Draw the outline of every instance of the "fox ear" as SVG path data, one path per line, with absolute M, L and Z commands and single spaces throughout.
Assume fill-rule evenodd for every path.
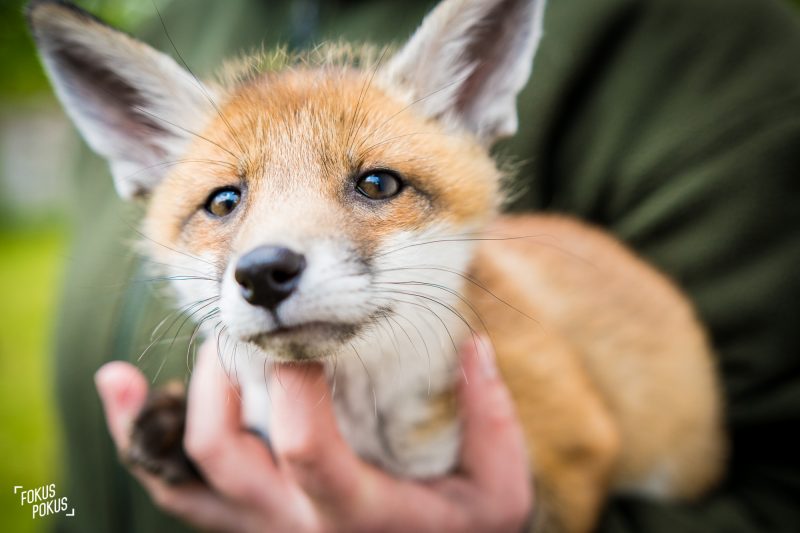
M 191 74 L 176 64 L 171 58 L 112 28 L 67 2 L 38 0 L 31 3 L 27 9 L 28 20 L 44 66 L 64 107 L 89 145 L 109 161 L 117 190 L 122 197 L 127 198 L 146 194 L 161 179 L 169 162 L 181 156 L 191 135 L 203 127 L 209 115 L 209 93 Z
M 385 73 L 390 84 L 409 90 L 411 101 L 426 115 L 470 131 L 487 145 L 500 137 L 513 135 L 517 129 L 516 97 L 529 78 L 535 52 L 541 37 L 545 0 L 445 0 L 427 16 L 418 30 L 386 66 Z

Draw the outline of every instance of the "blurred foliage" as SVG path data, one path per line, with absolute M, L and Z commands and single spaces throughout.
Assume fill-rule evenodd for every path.
M 24 7 L 29 0 L 0 0 L 0 70 L 4 73 L 0 80 L 0 99 L 5 100 L 21 98 L 48 91 L 48 84 L 38 63 L 24 17 Z M 160 10 L 166 9 L 171 0 L 74 0 L 76 4 L 122 30 L 131 31 L 143 21 L 152 18 L 156 7 Z M 794 5 L 800 9 L 800 0 L 787 0 Z
M 0 80 L 0 99 L 7 101 L 27 97 L 33 94 L 49 92 L 49 85 L 38 62 L 24 16 L 24 7 L 29 0 L 0 0 L 0 71 L 4 72 Z M 155 10 L 153 1 L 143 0 L 78 0 L 74 3 L 123 30 L 130 31 L 143 21 L 152 17 Z M 160 9 L 164 9 L 170 0 L 155 0 L 155 5 Z
M 34 488 L 51 482 L 59 485 L 61 470 L 57 464 L 58 428 L 52 408 L 54 395 L 49 354 L 52 347 L 51 324 L 59 289 L 66 239 L 63 231 L 48 225 L 31 228 L 0 228 L 0 293 L 5 303 L 0 308 L 0 432 L 0 494 L 0 530 L 18 533 L 30 533 L 41 530 L 49 524 L 49 519 L 32 520 L 30 507 L 20 507 L 19 498 L 11 493 L 14 485 Z
M 52 518 L 32 520 L 30 507 L 21 507 L 18 498 L 12 491 L 14 484 L 32 488 L 52 483 L 60 487 L 63 473 L 59 463 L 60 432 L 54 409 L 54 376 L 51 361 L 54 315 L 61 292 L 61 280 L 69 232 L 62 213 L 26 218 L 15 217 L 5 210 L 0 215 L 0 292 L 3 296 L 0 308 L 0 446 L 0 532 L 33 533 L 50 530 Z M 0 0 L 0 101 L 2 108 L 20 111 L 19 101 L 43 95 L 49 98 L 52 93 L 36 55 L 24 16 L 25 0 Z M 144 21 L 153 17 L 155 10 L 150 0 L 76 0 L 77 4 L 123 30 L 132 31 Z M 171 0 L 155 0 L 159 10 L 166 8 Z

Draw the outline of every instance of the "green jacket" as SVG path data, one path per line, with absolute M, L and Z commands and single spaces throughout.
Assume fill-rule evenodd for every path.
M 667 504 L 617 496 L 609 502 L 599 530 L 606 532 L 748 532 L 797 531 L 800 527 L 800 437 L 800 238 L 800 20 L 793 8 L 776 0 L 550 0 L 545 26 L 546 34 L 535 62 L 533 79 L 521 97 L 520 133 L 497 150 L 522 162 L 518 178 L 524 189 L 512 208 L 567 212 L 606 227 L 679 283 L 694 302 L 713 339 L 727 399 L 727 423 L 733 446 L 727 478 L 715 493 L 695 504 Z M 156 298 L 128 247 L 137 218 L 136 208 L 124 207 L 115 197 L 105 163 L 87 154 L 75 174 L 76 233 L 63 297 L 56 358 L 70 501 L 80 513 L 57 523 L 59 532 L 177 532 L 183 527 L 156 510 L 138 484 L 119 465 L 107 433 L 92 381 L 93 372 L 108 359 L 136 360 L 168 308 Z M 280 41 L 303 45 L 313 37 L 385 41 L 407 37 L 433 1 L 379 2 L 375 1 L 175 0 L 164 14 L 170 34 L 193 69 L 202 74 L 235 50 Z M 174 345 L 158 342 L 138 364 L 153 376 L 186 376 L 186 341 L 191 329 L 185 325 Z M 169 51 L 162 27 L 156 23 L 147 40 Z

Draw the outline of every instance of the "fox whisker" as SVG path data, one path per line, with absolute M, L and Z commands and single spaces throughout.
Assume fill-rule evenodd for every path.
M 225 161 L 208 159 L 196 159 L 181 159 L 163 162 L 144 167 L 126 175 L 126 179 L 134 178 L 140 174 L 150 170 L 168 168 L 184 164 L 194 163 L 212 165 L 217 165 L 227 167 L 232 170 L 238 170 L 237 166 Z
M 530 320 L 538 324 L 540 322 L 524 312 L 498 296 L 492 291 L 469 274 L 445 267 L 430 265 L 420 265 L 416 266 L 405 266 L 378 270 L 376 273 L 383 273 L 396 271 L 415 270 L 432 270 L 450 273 L 458 276 L 477 287 L 496 300 Z

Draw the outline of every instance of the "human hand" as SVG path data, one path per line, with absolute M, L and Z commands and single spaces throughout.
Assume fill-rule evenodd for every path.
M 523 437 L 509 394 L 495 370 L 493 353 L 476 353 L 476 344 L 468 341 L 461 352 L 465 380 L 459 385 L 459 399 L 463 420 L 463 439 L 459 472 L 430 482 L 396 479 L 358 458 L 344 441 L 336 426 L 329 388 L 320 365 L 281 366 L 270 385 L 272 403 L 274 460 L 262 441 L 242 427 L 239 396 L 217 360 L 215 348 L 208 344 L 201 348 L 189 389 L 184 447 L 209 485 L 197 483 L 173 486 L 138 468 L 131 469 L 159 507 L 202 529 L 238 532 L 285 531 L 313 532 L 332 531 L 519 531 L 532 510 L 532 492 Z M 129 363 L 114 362 L 105 365 L 96 373 L 96 382 L 113 440 L 121 453 L 128 448 L 131 425 L 147 396 L 147 380 Z

